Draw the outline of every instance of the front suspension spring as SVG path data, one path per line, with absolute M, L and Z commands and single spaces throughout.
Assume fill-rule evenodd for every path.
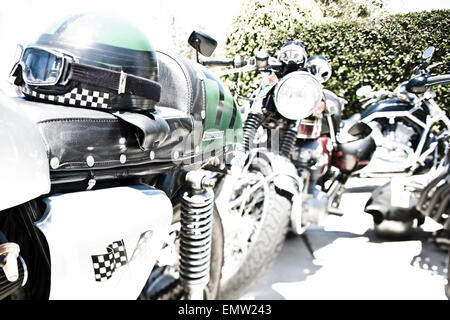
M 287 129 L 283 135 L 280 145 L 280 154 L 286 156 L 284 157 L 290 158 L 290 156 L 295 145 L 296 140 L 297 138 L 297 134 L 296 130 L 290 128 L 288 129 Z
M 246 151 L 250 150 L 253 145 L 253 141 L 255 137 L 257 130 L 260 125 L 262 120 L 262 116 L 261 114 L 249 113 L 243 127 L 243 138 L 244 146 Z

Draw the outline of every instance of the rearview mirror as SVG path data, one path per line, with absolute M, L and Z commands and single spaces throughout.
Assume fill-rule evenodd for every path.
M 426 49 L 423 53 L 422 58 L 425 59 L 431 59 L 434 53 L 436 48 L 434 46 L 430 46 L 430 47 Z
M 211 56 L 217 46 L 217 41 L 208 35 L 205 34 L 197 31 L 193 31 L 189 37 L 188 42 L 196 51 L 207 57 Z
M 359 138 L 357 139 L 362 139 L 367 137 L 371 134 L 372 130 L 368 124 L 361 122 L 356 122 L 348 131 L 348 133 L 353 136 Z

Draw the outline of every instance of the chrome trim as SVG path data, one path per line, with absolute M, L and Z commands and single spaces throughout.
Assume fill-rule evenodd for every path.
M 9 282 L 13 282 L 17 281 L 20 275 L 19 273 L 17 260 L 19 256 L 20 248 L 18 244 L 11 242 L 7 242 L 9 243 L 4 243 L 0 245 L 0 255 L 6 256 L 6 263 L 2 266 L 4 273 L 6 277 Z
M 23 267 L 24 275 L 24 279 L 23 277 L 22 285 L 20 286 L 24 287 L 28 280 L 28 270 L 25 260 L 19 255 L 18 259 L 19 259 Z
M 306 77 L 312 79 L 314 84 L 316 84 L 316 88 L 318 91 L 318 96 L 323 97 L 323 89 L 321 84 L 316 77 L 308 72 L 304 71 L 296 71 L 290 73 L 277 82 L 274 90 L 273 99 L 276 108 L 279 113 L 284 117 L 291 120 L 297 120 L 306 118 L 312 114 L 317 106 L 320 102 L 320 97 L 310 109 L 307 116 L 301 116 L 289 117 L 284 114 L 280 111 L 279 94 L 282 87 L 288 81 L 295 77 L 301 76 Z M 290 108 L 300 108 L 304 109 L 306 106 L 290 106 Z

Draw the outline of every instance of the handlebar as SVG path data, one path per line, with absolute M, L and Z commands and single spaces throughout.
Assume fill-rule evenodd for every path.
M 437 85 L 446 84 L 450 83 L 450 74 L 444 74 L 446 75 L 442 75 L 432 76 L 427 78 L 427 82 L 426 86 L 432 86 Z
M 427 89 L 427 88 L 438 85 L 446 84 L 450 83 L 450 74 L 444 74 L 446 75 L 428 76 L 425 75 L 421 76 L 415 77 L 409 80 L 406 84 L 406 89 L 408 92 L 417 93 L 424 93 Z
M 223 58 L 211 59 L 207 59 L 200 61 L 201 64 L 205 66 L 219 66 L 217 67 L 231 66 L 235 68 L 240 68 L 245 66 L 249 63 L 251 59 L 246 60 L 245 56 L 241 55 L 235 55 L 235 57 L 233 58 Z
M 200 61 L 200 64 L 207 66 L 216 66 L 221 67 L 232 66 L 234 69 L 221 70 L 219 73 L 220 76 L 238 73 L 243 72 L 249 72 L 258 70 L 262 69 L 277 68 L 281 66 L 281 64 L 278 59 L 270 56 L 267 54 L 264 53 L 248 58 L 242 55 L 237 55 L 233 58 L 225 59 L 207 59 Z
M 201 64 L 205 66 L 234 66 L 234 59 L 207 59 L 201 61 Z

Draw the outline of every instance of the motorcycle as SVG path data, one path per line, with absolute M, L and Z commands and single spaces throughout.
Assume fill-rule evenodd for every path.
M 448 134 L 445 133 L 437 137 L 436 144 L 438 142 L 437 153 L 434 164 L 430 167 L 425 165 L 420 166 L 414 175 L 406 176 L 394 176 L 385 184 L 375 189 L 365 206 L 365 212 L 372 215 L 374 223 L 374 227 L 375 233 L 379 236 L 389 238 L 403 238 L 408 236 L 413 228 L 422 225 L 425 221 L 425 217 L 429 216 L 446 227 L 447 223 L 444 217 L 448 212 L 448 201 L 445 200 L 445 192 L 436 197 L 430 203 L 433 193 L 432 186 L 436 187 L 437 183 L 441 183 L 445 181 L 448 168 L 448 152 L 449 154 Z M 449 191 L 444 187 L 443 191 Z
M 425 222 L 425 216 L 415 205 L 417 198 L 413 198 L 405 189 L 409 183 L 419 178 L 433 177 L 439 163 L 446 158 L 446 144 L 450 122 L 446 114 L 435 101 L 436 93 L 432 90 L 433 86 L 442 85 L 450 83 L 450 75 L 431 76 L 428 72 L 437 64 L 431 65 L 431 61 L 435 48 L 431 47 L 424 51 L 423 56 L 426 61 L 416 67 L 413 76 L 410 80 L 399 85 L 393 93 L 388 92 L 373 98 L 381 101 L 370 106 L 362 115 L 362 121 L 367 122 L 375 131 L 374 137 L 377 142 L 377 152 L 390 157 L 393 166 L 386 165 L 376 172 L 391 178 L 389 182 L 375 190 L 365 206 L 365 211 L 373 216 L 375 232 L 380 236 L 386 237 L 403 237 L 409 234 L 412 228 L 419 226 Z M 440 135 L 434 133 L 431 128 L 441 121 L 446 127 Z M 381 158 L 374 156 L 374 160 L 379 162 Z M 370 175 L 376 171 L 370 170 L 366 175 Z M 398 167 L 399 159 L 404 163 Z
M 296 234 L 302 234 L 308 225 L 318 223 L 328 212 L 340 214 L 336 209 L 343 186 L 350 175 L 367 164 L 375 148 L 368 126 L 351 119 L 341 121 L 341 112 L 344 100 L 328 90 L 324 90 L 321 85 L 331 76 L 331 69 L 325 58 L 316 56 L 307 59 L 303 44 L 300 54 L 294 50 L 298 42 L 289 42 L 279 50 L 277 58 L 262 53 L 247 59 L 239 54 L 231 59 L 204 60 L 203 64 L 211 66 L 230 66 L 234 68 L 220 71 L 220 76 L 244 72 L 263 71 L 265 76 L 260 86 L 251 97 L 249 109 L 244 112 L 243 149 L 232 159 L 230 173 L 224 177 L 222 190 L 218 194 L 217 201 L 225 232 L 225 252 L 221 293 L 222 298 L 234 298 L 241 295 L 274 261 L 280 251 L 289 228 Z M 232 229 L 228 224 L 242 226 Z
M 364 110 L 361 115 L 361 121 L 369 125 L 372 129 L 372 135 L 376 142 L 377 149 L 373 157 L 372 163 L 360 172 L 361 176 L 372 177 L 390 177 L 394 175 L 410 175 L 427 160 L 432 159 L 436 136 L 433 132 L 433 127 L 442 121 L 447 131 L 450 127 L 450 121 L 444 110 L 441 109 L 434 99 L 436 95 L 430 88 L 447 82 L 450 75 L 430 76 L 431 70 L 442 63 L 432 64 L 432 58 L 436 47 L 429 47 L 422 55 L 424 62 L 415 67 L 411 79 L 400 84 L 393 92 L 386 90 L 381 90 L 374 93 L 369 86 L 358 89 L 357 93 L 362 99 Z
M 418 227 L 424 222 L 426 217 L 433 219 L 443 227 L 431 235 L 430 240 L 449 255 L 447 262 L 447 270 L 450 265 L 450 223 L 449 219 L 450 207 L 450 188 L 448 183 L 450 179 L 450 136 L 447 132 L 437 137 L 438 148 L 439 152 L 435 162 L 431 167 L 421 167 L 418 173 L 405 177 L 393 177 L 390 182 L 376 189 L 373 193 L 366 206 L 365 211 L 373 216 L 376 234 L 385 238 L 398 239 L 408 237 L 413 227 Z M 450 296 L 450 291 L 447 285 L 447 296 Z M 447 271 L 447 279 L 450 280 L 450 273 Z
M 43 34 L 34 45 L 21 47 L 10 77 L 22 94 L 15 97 L 0 95 L 0 143 L 4 156 L 0 161 L 3 170 L 0 188 L 0 299 L 212 299 L 217 298 L 223 258 L 223 228 L 214 201 L 213 181 L 209 177 L 212 170 L 219 170 L 239 139 L 242 123 L 232 104 L 228 103 L 231 94 L 205 67 L 176 55 L 153 50 L 145 36 L 120 20 L 83 14 L 72 17 Z M 114 37 L 97 42 L 111 30 L 117 30 L 119 24 L 122 35 L 127 35 L 127 45 L 134 42 L 139 48 L 127 47 Z M 158 72 L 157 82 L 136 75 L 136 61 L 145 66 L 143 73 Z M 198 48 L 204 54 L 208 56 L 215 48 L 216 43 Z M 67 39 L 71 41 L 82 40 L 84 45 L 81 49 L 72 45 Z M 127 62 L 121 70 L 114 69 L 123 63 L 123 58 Z M 92 84 L 98 91 L 87 89 Z M 233 121 L 225 115 L 234 114 Z
M 450 191 L 448 186 L 450 181 L 450 144 L 447 136 L 447 144 L 445 154 L 436 170 L 435 174 L 432 175 L 433 179 L 426 179 L 427 184 L 424 183 L 418 187 L 416 186 L 412 191 L 418 199 L 416 205 L 416 209 L 423 215 L 431 218 L 443 226 L 443 228 L 437 231 L 433 236 L 434 241 L 438 247 L 448 252 L 447 267 L 447 296 L 450 297 L 450 288 L 448 284 L 450 281 L 450 221 L 449 217 L 450 207 Z

